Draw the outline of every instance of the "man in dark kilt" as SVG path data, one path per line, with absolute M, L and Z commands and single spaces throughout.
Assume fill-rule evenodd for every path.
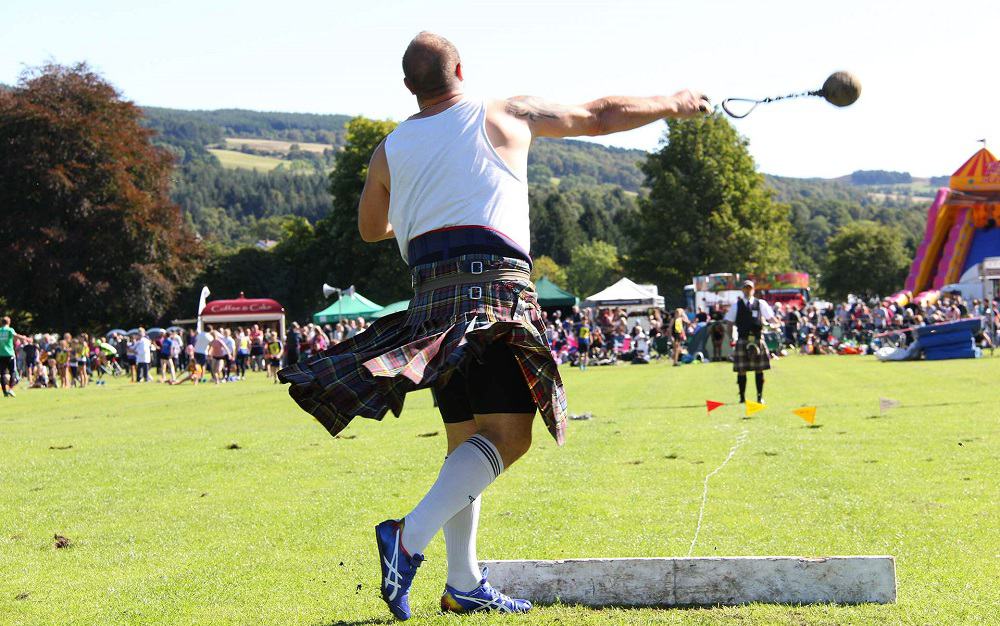
M 740 403 L 745 403 L 745 396 L 748 371 L 754 371 L 758 403 L 763 403 L 764 371 L 770 369 L 769 351 L 764 341 L 763 334 L 765 324 L 777 321 L 770 305 L 765 301 L 754 297 L 755 286 L 752 280 L 745 280 L 742 287 L 743 295 L 727 312 L 724 320 L 735 328 L 737 335 L 736 345 L 733 354 L 733 368 L 737 375 Z
M 530 448 L 533 417 L 538 411 L 558 445 L 563 443 L 566 420 L 566 397 L 545 336 L 545 326 L 530 277 L 527 158 L 532 138 L 607 134 L 632 129 L 668 117 L 691 117 L 707 110 L 707 100 L 687 90 L 669 96 L 643 98 L 613 97 L 573 106 L 557 105 L 531 96 L 492 101 L 463 94 L 463 69 L 456 48 L 445 38 L 424 31 L 411 41 L 403 57 L 404 84 L 415 97 L 420 111 L 404 121 L 377 147 L 370 164 L 358 214 L 360 235 L 369 242 L 394 238 L 411 272 L 414 295 L 406 311 L 380 318 L 367 330 L 279 373 L 280 381 L 291 383 L 290 395 L 335 436 L 357 415 L 379 420 L 390 410 L 399 416 L 406 392 L 431 387 L 446 427 L 448 453 L 435 483 L 410 514 L 376 525 L 383 598 L 397 619 L 410 618 L 408 593 L 425 548 L 442 527 L 447 549 L 448 576 L 441 602 L 442 610 L 523 612 L 532 608 L 529 601 L 510 598 L 489 585 L 478 565 L 475 543 L 482 492 Z

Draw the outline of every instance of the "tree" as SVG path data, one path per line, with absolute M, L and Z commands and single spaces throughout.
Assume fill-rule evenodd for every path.
M 285 262 L 281 255 L 249 246 L 235 252 L 218 254 L 207 262 L 195 285 L 183 291 L 177 302 L 176 315 L 191 317 L 194 313 L 202 285 L 209 285 L 213 299 L 236 298 L 242 292 L 249 298 L 272 298 L 281 303 L 293 320 L 303 311 L 295 309 L 294 268 Z
M 535 253 L 549 256 L 560 264 L 569 264 L 572 251 L 586 240 L 578 221 L 582 209 L 577 205 L 572 204 L 564 193 L 553 187 L 546 190 L 541 190 L 529 195 L 529 214 L 531 226 L 531 250 Z
M 609 243 L 616 247 L 625 242 L 616 220 L 628 204 L 620 188 L 616 188 L 612 191 L 596 188 L 587 188 L 580 193 L 580 200 L 583 210 L 578 222 L 586 240 L 591 241 L 601 240 Z
M 615 246 L 598 240 L 578 247 L 572 253 L 572 259 L 567 271 L 569 290 L 584 297 L 597 292 L 620 278 L 622 271 Z
M 172 154 L 151 144 L 152 131 L 141 127 L 142 111 L 84 64 L 69 67 L 49 65 L 23 73 L 16 88 L 0 91 L 0 204 L 5 210 L 0 226 L 0 256 L 5 262 L 4 296 L 11 307 L 32 313 L 38 328 L 66 330 L 92 329 L 108 324 L 150 323 L 168 311 L 178 287 L 189 280 L 203 251 L 177 207 L 168 199 Z
M 337 155 L 335 168 L 330 175 L 330 191 L 333 197 L 333 209 L 330 215 L 316 223 L 316 239 L 313 260 L 324 273 L 324 281 L 344 287 L 354 284 L 361 293 L 382 305 L 408 297 L 412 294 L 409 272 L 405 270 L 396 241 L 391 239 L 375 243 L 365 243 L 360 236 L 357 223 L 358 206 L 372 154 L 379 144 L 396 126 L 392 121 L 379 121 L 356 117 L 346 124 L 346 147 Z
M 763 272 L 789 270 L 789 229 L 788 206 L 772 202 L 771 196 L 747 149 L 748 142 L 739 136 L 720 113 L 695 119 L 668 121 L 667 143 L 660 151 L 650 155 L 642 167 L 651 193 L 639 201 L 639 211 L 631 225 L 633 242 L 627 269 L 639 280 L 657 283 L 668 293 L 678 293 L 695 275 L 716 272 Z
M 909 257 L 904 250 L 902 233 L 896 228 L 869 221 L 859 221 L 843 226 L 828 243 L 826 268 L 822 278 L 822 284 L 829 297 L 842 301 L 850 293 L 866 297 L 890 295 L 901 287 L 909 265 Z
M 532 274 L 532 281 L 536 281 L 543 277 L 547 277 L 551 282 L 564 289 L 566 288 L 568 283 L 566 270 L 561 267 L 551 258 L 547 256 L 542 256 L 533 259 Z

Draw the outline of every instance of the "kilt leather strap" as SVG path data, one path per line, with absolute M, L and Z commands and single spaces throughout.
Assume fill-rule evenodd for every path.
M 530 282 L 530 272 L 514 269 L 502 269 L 498 270 L 488 270 L 477 273 L 463 272 L 446 275 L 426 281 L 415 286 L 416 295 L 424 294 L 437 289 L 467 285 L 479 285 L 499 281 L 511 281 L 528 282 L 530 289 L 534 290 L 534 286 Z

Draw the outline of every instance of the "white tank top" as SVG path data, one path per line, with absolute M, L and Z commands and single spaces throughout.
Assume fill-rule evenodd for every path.
M 478 226 L 495 230 L 527 252 L 530 246 L 528 191 L 527 182 L 514 173 L 499 155 L 488 138 L 485 125 L 486 106 L 484 100 L 464 98 L 446 110 L 433 116 L 403 121 L 387 138 L 385 148 L 390 174 L 389 216 L 402 257 L 407 260 L 407 244 L 413 238 L 432 231 L 453 227 Z

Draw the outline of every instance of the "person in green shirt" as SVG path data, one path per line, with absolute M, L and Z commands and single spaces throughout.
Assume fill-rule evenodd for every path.
M 2 387 L 4 397 L 15 397 L 13 390 L 13 386 L 15 381 L 14 360 L 15 355 L 14 348 L 14 339 L 24 341 L 28 340 L 27 336 L 18 335 L 11 325 L 11 320 L 9 316 L 4 316 L 0 328 L 0 387 Z

